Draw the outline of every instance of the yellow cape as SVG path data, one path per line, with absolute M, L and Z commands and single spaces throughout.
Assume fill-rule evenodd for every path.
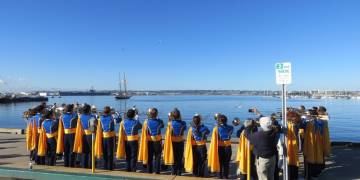
M 316 164 L 323 164 L 324 162 L 324 152 L 323 135 L 317 130 L 315 131 L 314 125 L 314 121 L 311 121 L 306 124 L 306 127 L 304 141 L 304 158 L 305 162 Z
M 82 127 L 82 122 L 81 124 L 80 116 L 77 121 L 77 123 L 74 142 L 73 152 L 78 153 L 82 153 L 83 151 L 83 139 L 84 131 Z
M 56 153 L 58 154 L 62 154 L 64 151 L 64 129 L 62 119 L 60 118 L 59 122 L 58 133 L 57 142 Z
M 245 136 L 244 132 L 242 132 L 239 139 L 239 142 L 237 154 L 236 161 L 239 162 L 239 169 L 242 174 L 248 174 L 248 170 L 250 170 L 248 167 L 248 160 L 250 155 L 251 149 L 252 151 L 252 146 L 250 146 L 250 152 L 249 149 L 249 142 Z
M 116 156 L 117 159 L 121 159 L 125 158 L 126 154 L 125 153 L 125 135 L 124 122 L 123 120 L 120 124 L 119 131 L 119 135 L 117 147 Z
M 173 147 L 172 144 L 172 129 L 171 122 L 168 122 L 167 128 L 166 131 L 164 147 L 163 152 L 164 150 L 164 164 L 167 165 L 173 165 L 174 163 Z
M 103 153 L 103 144 L 102 146 L 103 140 L 103 133 L 102 126 L 100 118 L 99 117 L 98 122 L 96 135 L 95 142 L 95 151 L 94 156 L 99 159 L 102 157 Z
M 47 139 L 46 132 L 44 128 L 45 127 L 42 127 L 39 134 L 38 149 L 38 153 L 37 151 L 38 156 L 45 156 L 47 152 Z
M 185 150 L 184 161 L 184 167 L 186 172 L 193 172 L 193 157 L 192 140 L 192 128 L 190 127 L 188 131 L 186 142 Z
M 148 142 L 147 131 L 147 120 L 145 120 L 143 126 L 141 136 L 139 151 L 138 157 L 138 161 L 142 161 L 143 165 L 147 165 L 148 161 L 148 145 L 147 140 Z
M 209 168 L 212 173 L 219 172 L 220 172 L 219 156 L 218 151 L 218 128 L 216 125 L 213 130 L 210 146 L 209 150 L 208 159 L 208 166 Z
M 295 124 L 288 122 L 287 124 L 288 128 L 286 136 L 287 140 L 287 157 L 288 165 L 297 166 L 299 166 L 298 149 L 298 142 L 295 130 Z
M 324 122 L 323 137 L 324 154 L 326 156 L 330 156 L 331 152 L 331 143 L 330 139 L 328 123 L 329 119 L 329 116 L 327 115 L 320 115 L 319 118 L 321 120 Z
M 33 122 L 29 122 L 27 127 L 26 130 L 26 140 L 27 150 L 30 151 L 34 150 L 36 147 L 37 130 L 36 126 Z
M 31 142 L 32 136 L 32 132 L 31 128 L 32 130 L 32 126 L 29 122 L 26 129 L 26 147 L 28 151 L 31 151 L 31 145 L 32 147 Z

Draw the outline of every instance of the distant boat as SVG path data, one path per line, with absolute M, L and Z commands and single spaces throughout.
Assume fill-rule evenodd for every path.
M 115 98 L 120 100 L 123 99 L 130 99 L 131 97 L 132 96 L 128 95 L 127 90 L 127 81 L 125 73 L 124 74 L 123 80 L 121 80 L 121 76 L 119 73 L 119 92 L 118 92 L 116 96 L 115 94 Z M 124 92 L 122 92 L 122 81 L 124 85 Z
M 322 96 L 317 96 L 313 95 L 312 98 L 313 99 L 322 99 Z

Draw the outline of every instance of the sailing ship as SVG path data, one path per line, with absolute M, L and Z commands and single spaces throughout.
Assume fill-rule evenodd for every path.
M 127 90 L 127 81 L 125 73 L 124 72 L 123 80 L 121 80 L 121 76 L 119 73 L 119 91 L 115 96 L 116 99 L 127 99 L 132 98 L 130 97 L 132 96 L 128 95 Z M 122 82 L 124 86 L 124 92 L 122 92 Z

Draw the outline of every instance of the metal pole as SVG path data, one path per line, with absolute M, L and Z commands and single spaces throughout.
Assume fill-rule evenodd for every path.
M 284 83 L 282 86 L 282 113 L 283 121 L 282 121 L 284 129 L 286 130 L 287 128 L 287 119 L 286 114 L 287 114 L 286 93 L 286 87 Z M 286 136 L 284 133 L 283 140 L 283 178 L 284 180 L 288 180 L 288 174 L 287 157 L 287 146 L 286 148 L 287 140 Z
M 93 131 L 92 136 L 92 152 L 91 156 L 92 162 L 92 173 L 95 173 L 95 155 L 94 154 L 95 150 L 94 145 L 95 138 L 95 134 Z

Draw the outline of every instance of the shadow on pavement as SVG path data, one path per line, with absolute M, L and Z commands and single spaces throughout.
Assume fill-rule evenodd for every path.
M 319 179 L 360 179 L 360 174 L 359 165 L 360 157 L 359 148 L 337 148 L 333 150 L 332 156 L 328 159 L 328 164 L 327 162 L 326 168 L 322 174 Z
M 28 156 L 28 155 L 14 154 L 10 154 L 6 155 L 0 155 L 0 159 L 13 158 L 17 157 Z
M 10 140 L 6 141 L 1 141 L 0 144 L 6 144 L 13 143 L 22 142 L 24 141 L 14 140 Z

